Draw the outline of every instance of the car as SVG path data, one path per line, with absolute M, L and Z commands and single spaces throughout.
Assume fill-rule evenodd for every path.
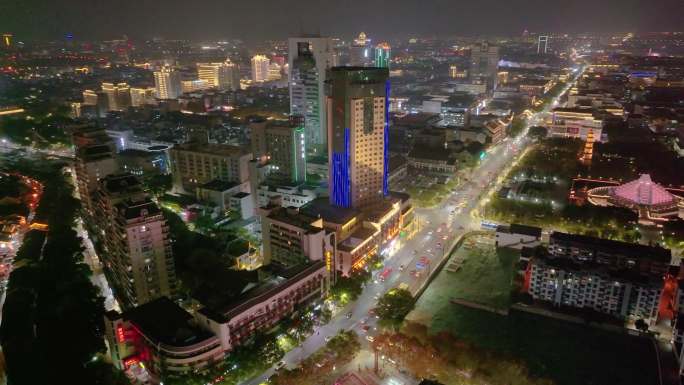
M 399 266 L 399 270 L 402 271 L 406 268 L 405 267 L 403 264 Z
M 325 342 L 329 342 L 332 338 L 332 337 L 333 336 L 329 335 L 325 337 Z
M 286 365 L 284 361 L 280 361 L 275 365 L 275 369 L 278 370 L 280 370 L 282 368 Z
M 362 325 L 362 330 L 367 333 L 369 331 L 370 327 L 369 325 L 364 325 L 363 327 Z
M 370 342 L 374 342 L 374 337 L 370 335 L 369 335 L 365 337 L 367 338 L 366 339 Z
M 351 312 L 350 312 L 346 314 L 346 316 L 348 319 L 352 317 L 353 313 Z

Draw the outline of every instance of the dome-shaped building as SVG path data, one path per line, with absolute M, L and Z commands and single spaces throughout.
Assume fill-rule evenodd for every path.
M 684 198 L 673 194 L 662 186 L 652 181 L 650 175 L 646 174 L 642 174 L 638 179 L 619 186 L 605 186 L 592 189 L 588 191 L 588 201 L 594 205 L 603 206 L 616 206 L 631 209 L 639 214 L 640 221 L 645 222 L 650 222 L 665 221 L 675 217 L 684 217 Z

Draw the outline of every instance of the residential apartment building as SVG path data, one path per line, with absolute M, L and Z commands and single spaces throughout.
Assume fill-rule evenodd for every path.
M 131 308 L 164 296 L 169 297 L 175 295 L 175 269 L 167 225 L 160 209 L 143 190 L 139 180 L 131 174 L 117 174 L 108 176 L 100 180 L 97 195 L 96 217 L 97 227 L 102 233 L 103 248 L 102 259 L 104 270 L 116 298 L 124 308 Z
M 323 226 L 323 219 L 309 217 L 301 213 L 295 208 L 284 208 L 278 205 L 269 205 L 259 208 L 262 227 L 263 251 L 264 264 L 274 263 L 286 267 L 292 267 L 310 261 L 327 261 L 332 264 L 335 253 L 335 238 L 334 233 L 325 230 Z
M 230 145 L 209 143 L 205 141 L 198 141 L 177 145 L 169 150 L 171 169 L 174 181 L 174 190 L 193 192 L 197 186 L 216 179 L 229 182 L 244 183 L 249 180 L 249 162 L 252 158 L 251 152 L 242 147 Z
M 661 248 L 584 236 L 555 232 L 550 235 L 547 255 L 532 257 L 528 269 L 530 275 L 529 292 L 533 298 L 559 306 L 589 309 L 624 319 L 643 319 L 649 323 L 655 322 L 660 298 L 663 288 L 663 279 L 669 268 L 671 259 L 670 250 Z
M 74 166 L 77 188 L 84 212 L 84 217 L 87 224 L 92 225 L 92 219 L 95 218 L 95 213 L 93 200 L 94 194 L 99 187 L 98 181 L 108 175 L 117 172 L 118 168 L 117 162 L 115 158 L 114 145 L 103 129 L 94 127 L 83 127 L 76 130 L 72 137 L 73 142 L 76 148 Z

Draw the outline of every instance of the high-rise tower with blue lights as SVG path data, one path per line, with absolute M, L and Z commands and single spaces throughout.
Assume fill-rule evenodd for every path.
M 329 183 L 330 203 L 338 207 L 366 208 L 381 202 L 389 194 L 387 181 L 388 167 L 387 143 L 388 135 L 388 116 L 387 111 L 389 92 L 389 72 L 387 68 L 362 67 L 333 67 L 327 75 L 327 109 L 329 164 Z

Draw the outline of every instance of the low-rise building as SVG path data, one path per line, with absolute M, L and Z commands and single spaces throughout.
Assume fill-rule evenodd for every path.
M 409 168 L 424 171 L 442 174 L 452 175 L 457 171 L 458 167 L 457 161 L 452 155 L 451 151 L 444 148 L 436 147 L 431 148 L 421 147 L 415 147 L 408 155 L 407 160 Z
M 180 374 L 194 372 L 221 362 L 226 354 L 250 340 L 255 334 L 269 330 L 294 311 L 296 307 L 326 297 L 330 286 L 329 271 L 324 261 L 314 261 L 288 269 L 271 269 L 263 273 L 269 277 L 242 293 L 238 299 L 212 308 L 204 307 L 191 315 L 167 298 L 160 298 L 122 313 L 111 311 L 105 314 L 105 336 L 110 356 L 115 367 L 125 370 L 135 365 L 149 374 L 151 383 L 159 383 L 163 374 Z
M 551 137 L 559 137 L 578 138 L 585 141 L 590 130 L 592 132 L 597 141 L 603 141 L 602 131 L 603 127 L 603 120 L 597 116 L 592 108 L 555 108 L 553 111 L 553 122 L 548 128 L 548 135 Z
M 257 204 L 259 207 L 268 205 L 271 202 L 278 199 L 283 207 L 300 207 L 317 198 L 318 194 L 315 190 L 305 185 L 294 184 L 290 185 L 282 184 L 277 184 L 261 183 L 257 189 Z
M 222 213 L 226 212 L 232 209 L 232 197 L 239 194 L 249 193 L 249 182 L 240 183 L 225 181 L 215 179 L 213 180 L 198 186 L 195 191 L 196 193 L 196 198 L 201 202 L 210 202 Z

